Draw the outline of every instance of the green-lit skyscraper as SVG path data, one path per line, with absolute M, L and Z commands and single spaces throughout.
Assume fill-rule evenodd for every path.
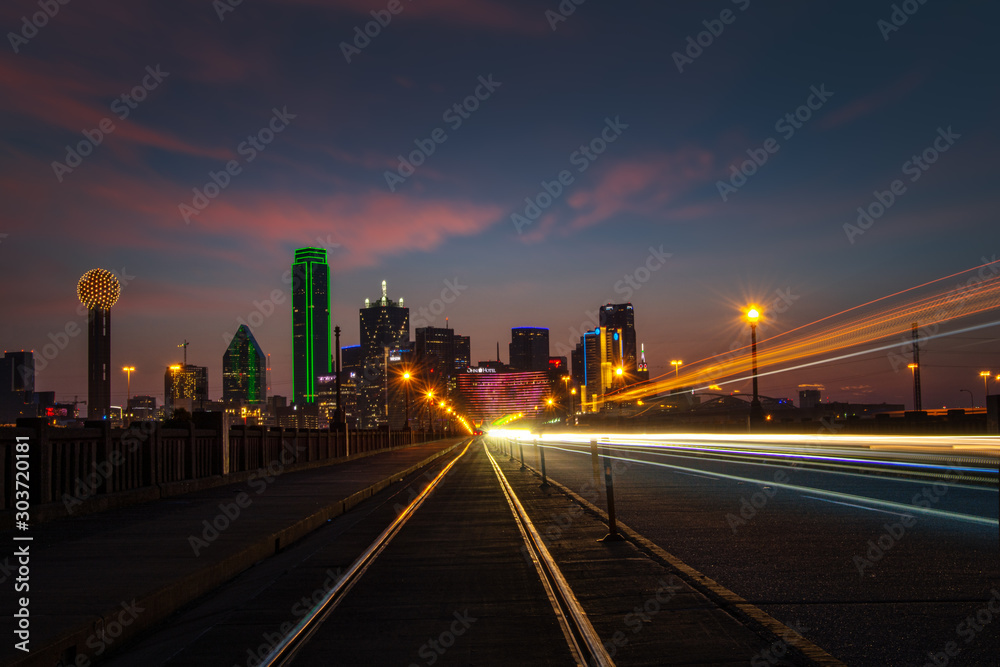
M 248 327 L 242 324 L 237 331 L 223 356 L 223 401 L 250 404 L 262 404 L 266 402 L 266 381 L 267 359 Z
M 301 248 L 296 250 L 292 270 L 293 340 L 293 382 L 294 402 L 300 405 L 317 402 L 316 377 L 322 375 L 329 375 L 331 370 L 330 300 L 329 289 L 329 267 L 327 263 L 327 250 L 318 248 Z

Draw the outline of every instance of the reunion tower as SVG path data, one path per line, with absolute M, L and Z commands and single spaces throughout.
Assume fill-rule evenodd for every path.
M 88 309 L 88 417 L 104 419 L 109 416 L 111 403 L 110 378 L 111 348 L 110 319 L 110 311 L 117 301 L 120 294 L 119 282 L 113 273 L 104 269 L 92 269 L 84 274 L 79 280 L 77 288 L 78 298 Z

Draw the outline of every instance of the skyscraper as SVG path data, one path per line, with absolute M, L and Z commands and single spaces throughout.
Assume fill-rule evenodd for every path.
M 317 398 L 316 379 L 318 375 L 330 375 L 331 355 L 329 269 L 326 249 L 308 247 L 295 250 L 292 273 L 293 339 L 293 399 L 296 404 L 315 403 Z
M 223 401 L 252 404 L 261 404 L 266 402 L 266 376 L 267 360 L 249 328 L 242 324 L 237 331 L 223 356 Z
M 403 306 L 402 298 L 398 303 L 388 298 L 386 281 L 382 281 L 382 296 L 373 303 L 366 298 L 365 307 L 360 310 L 360 329 L 362 369 L 358 404 L 361 428 L 377 428 L 386 424 L 387 419 L 402 423 L 402 406 L 397 410 L 388 405 L 389 397 L 389 384 L 397 379 L 389 377 L 389 364 L 400 362 L 405 351 L 409 350 L 409 310 Z
M 638 368 L 638 354 L 634 321 L 634 310 L 631 302 L 622 304 L 607 304 L 601 307 L 600 314 L 600 325 L 602 329 L 613 329 L 618 331 L 620 336 L 620 360 L 626 382 L 631 383 L 635 381 Z
M 166 368 L 164 379 L 165 384 L 164 401 L 165 407 L 174 409 L 183 408 L 191 412 L 200 407 L 208 400 L 208 368 L 189 364 L 174 364 Z
M 547 371 L 549 362 L 549 332 L 547 328 L 524 327 L 512 328 L 509 349 L 509 367 L 515 371 Z

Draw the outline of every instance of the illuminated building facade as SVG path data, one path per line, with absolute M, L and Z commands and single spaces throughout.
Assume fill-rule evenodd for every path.
M 548 376 L 545 371 L 511 372 L 497 372 L 494 368 L 478 367 L 468 369 L 456 377 L 458 402 L 462 407 L 462 412 L 469 420 L 477 422 L 490 422 L 504 415 L 522 413 L 526 415 L 536 415 L 536 408 L 541 411 L 545 406 L 545 401 L 550 391 Z
M 165 407 L 172 409 L 183 408 L 191 412 L 201 407 L 208 401 L 208 375 L 207 368 L 188 364 L 174 364 L 166 368 L 164 380 L 165 384 L 164 401 Z
M 382 297 L 373 302 L 366 299 L 365 307 L 360 310 L 361 370 L 358 406 L 361 429 L 383 428 L 389 420 L 398 427 L 402 425 L 405 406 L 398 398 L 395 388 L 399 381 L 391 366 L 401 364 L 404 354 L 410 349 L 409 330 L 409 311 L 400 299 L 398 303 L 388 298 L 386 281 L 382 281 Z
M 469 336 L 465 336 L 455 335 L 453 340 L 454 348 L 454 366 L 453 370 L 459 373 L 471 366 L 471 344 Z
M 266 379 L 267 359 L 259 346 L 252 333 L 246 325 L 241 325 L 234 336 L 223 356 L 223 401 L 250 404 L 266 403 Z
M 618 363 L 623 369 L 626 384 L 630 384 L 635 381 L 638 368 L 638 353 L 634 320 L 634 310 L 631 303 L 622 304 L 607 304 L 601 307 L 600 314 L 600 325 L 602 329 L 618 330 L 620 341 L 617 353 Z
M 509 367 L 515 371 L 547 371 L 549 362 L 549 330 L 545 328 L 527 327 L 520 327 L 511 329 L 511 342 L 509 346 Z
M 331 371 L 331 347 L 329 269 L 326 250 L 318 248 L 300 248 L 295 251 L 292 269 L 293 345 L 293 401 L 300 405 L 315 403 L 317 399 L 316 378 L 320 375 L 329 375 Z

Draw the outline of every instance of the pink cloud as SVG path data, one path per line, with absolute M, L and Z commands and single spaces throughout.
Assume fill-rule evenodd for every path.
M 575 185 L 564 200 L 570 211 L 554 213 L 521 238 L 528 242 L 537 241 L 557 232 L 565 235 L 597 225 L 623 213 L 643 215 L 663 214 L 678 197 L 694 187 L 710 180 L 713 172 L 714 156 L 704 149 L 684 148 L 668 154 L 659 154 L 619 161 L 609 166 L 597 176 L 596 182 L 589 186 Z M 689 207 L 677 209 L 681 217 L 689 218 L 699 212 Z
M 888 86 L 880 88 L 866 96 L 855 100 L 825 115 L 819 122 L 819 126 L 823 129 L 831 129 L 871 114 L 888 105 L 904 97 L 922 83 L 924 76 L 922 72 L 915 70 Z

